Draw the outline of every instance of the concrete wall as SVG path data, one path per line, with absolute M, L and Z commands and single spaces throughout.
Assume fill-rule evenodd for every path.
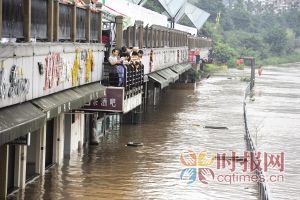
M 84 128 L 85 130 L 84 123 L 85 125 L 84 115 L 79 113 L 74 113 L 76 114 L 65 114 L 65 125 L 64 144 L 64 155 L 68 157 L 69 156 L 75 151 L 83 145 L 84 137 Z M 73 116 L 75 118 L 72 120 Z
M 71 124 L 71 147 L 70 151 L 72 152 L 78 150 L 76 149 L 80 149 L 83 144 L 84 130 L 84 115 L 79 113 L 76 113 L 72 116 L 75 116 L 75 122 Z
M 28 43 L 26 44 L 20 44 L 12 46 L 8 46 L 0 48 L 0 108 L 26 101 L 54 93 L 63 90 L 80 85 L 83 85 L 92 82 L 100 81 L 102 76 L 102 65 L 104 57 L 104 47 L 100 44 L 78 44 L 62 43 L 58 44 L 52 43 L 34 44 Z M 11 79 L 11 77 L 13 66 L 16 67 L 14 79 Z M 88 63 L 93 63 L 93 68 L 89 67 Z M 77 61 L 79 65 L 75 65 Z
M 165 68 L 169 67 L 173 65 L 185 62 L 187 62 L 188 57 L 188 48 L 186 47 L 165 47 L 163 48 L 144 49 L 144 54 L 142 62 L 144 65 L 145 74 L 146 74 Z M 150 55 L 151 49 L 153 52 L 153 61 L 154 62 L 150 63 Z M 179 58 L 177 53 L 178 52 L 179 49 Z

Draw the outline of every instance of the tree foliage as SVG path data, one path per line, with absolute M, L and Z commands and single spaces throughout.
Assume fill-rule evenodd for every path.
M 300 38 L 300 1 L 292 1 L 288 10 L 278 10 L 274 4 L 264 4 L 259 0 L 187 0 L 191 3 L 209 13 L 210 17 L 198 33 L 202 36 L 206 36 L 213 39 L 213 51 L 215 52 L 216 62 L 232 63 L 233 60 L 241 56 L 253 56 L 259 59 L 288 54 L 294 51 L 294 42 L 295 38 Z M 160 4 L 158 0 L 148 0 L 145 7 L 160 13 L 164 12 L 163 8 Z M 185 16 L 181 19 L 181 23 L 187 25 L 192 25 L 191 21 Z M 218 21 L 218 16 L 220 16 Z
M 287 10 L 278 11 L 272 3 L 264 7 L 259 0 L 250 1 L 238 0 L 231 0 L 227 7 L 222 6 L 222 1 L 197 0 L 199 7 L 204 9 L 207 8 L 214 14 L 212 16 L 199 33 L 204 36 L 211 37 L 214 41 L 213 49 L 215 53 L 215 60 L 218 62 L 223 62 L 227 59 L 226 63 L 230 62 L 236 58 L 243 56 L 253 56 L 259 59 L 279 55 L 284 55 L 294 51 L 294 40 L 296 37 L 300 37 L 300 3 L 292 6 Z M 216 21 L 215 14 L 221 12 L 221 17 L 219 25 Z M 226 52 L 221 54 L 220 50 Z

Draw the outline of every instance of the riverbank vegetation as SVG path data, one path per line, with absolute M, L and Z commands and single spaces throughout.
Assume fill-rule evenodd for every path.
M 300 37 L 300 20 L 300 3 L 295 2 L 294 4 L 291 2 L 287 9 L 282 10 L 274 4 L 267 5 L 263 5 L 258 1 L 231 0 L 227 5 L 223 4 L 222 0 L 216 0 L 212 2 L 211 0 L 193 0 L 194 4 L 212 14 L 199 33 L 199 35 L 209 37 L 213 39 L 213 54 L 214 62 L 220 64 L 225 64 L 231 67 L 235 67 L 235 59 L 246 56 L 252 56 L 256 58 L 257 64 L 267 65 L 272 64 L 277 64 L 293 62 L 300 62 L 300 50 L 295 47 L 295 39 Z
M 227 69 L 227 65 L 221 64 L 206 64 L 204 70 L 204 72 L 208 73 L 221 72 L 227 72 L 228 68 Z
M 260 64 L 264 65 L 296 62 L 300 62 L 299 50 L 300 44 L 300 28 L 300 1 L 284 1 L 288 3 L 284 7 L 276 1 L 268 1 L 264 4 L 258 0 L 187 0 L 191 3 L 209 13 L 210 13 L 209 19 L 199 31 L 197 35 L 212 38 L 213 42 L 213 55 L 214 64 L 219 65 L 225 64 L 230 67 L 237 67 L 235 61 L 241 57 L 256 57 L 256 64 Z M 161 5 L 158 0 L 148 0 L 144 6 L 157 12 L 161 13 L 165 10 Z M 192 22 L 185 16 L 178 22 L 184 25 L 193 26 Z

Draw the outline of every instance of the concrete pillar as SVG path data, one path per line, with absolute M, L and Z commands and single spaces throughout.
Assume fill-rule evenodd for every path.
M 31 38 L 31 0 L 24 0 L 24 22 L 23 26 L 24 32 L 24 37 L 26 42 L 29 42 Z
M 5 144 L 5 145 L 0 146 L 0 161 L 1 159 L 0 166 L 0 200 L 5 200 L 7 195 L 7 188 L 8 170 L 8 145 Z
M 123 16 L 116 16 L 116 48 L 120 48 L 122 47 L 123 33 Z
M 102 43 L 102 14 L 100 11 L 98 14 L 99 19 L 98 17 L 98 33 L 99 43 Z
M 161 47 L 161 30 L 157 30 L 156 40 L 157 38 L 158 42 L 157 40 L 158 44 L 157 47 Z
M 86 10 L 86 15 L 85 26 L 86 24 L 85 30 L 86 42 L 88 43 L 90 42 L 90 38 L 91 22 L 91 11 L 88 7 Z
M 149 46 L 149 30 L 148 25 L 145 29 L 145 36 L 144 45 L 147 49 Z
M 77 38 L 76 33 L 76 14 L 77 8 L 75 3 L 73 6 L 72 4 L 72 15 L 71 30 L 71 40 L 72 42 L 76 42 L 76 36 Z
M 52 0 L 48 0 L 48 17 L 47 28 L 48 34 L 47 32 L 48 40 L 49 42 L 53 42 L 53 36 L 54 20 L 54 1 Z
M 78 143 L 78 148 L 79 150 L 82 149 L 84 141 L 84 135 L 85 127 L 85 123 L 84 114 L 80 114 L 80 121 L 77 123 L 80 123 L 80 134 L 79 132 L 80 136 L 80 141 Z
M 21 151 L 20 168 L 20 188 L 23 189 L 25 188 L 26 180 L 26 168 L 27 152 L 27 146 L 25 145 L 21 145 L 20 147 Z
M 62 164 L 63 158 L 64 152 L 63 154 L 64 148 L 64 114 L 60 114 L 55 118 L 54 123 L 55 130 L 54 131 L 54 140 L 53 157 L 53 162 L 54 162 L 59 165 Z
M 59 138 L 57 140 L 59 144 L 59 148 L 57 149 L 59 149 L 57 158 L 59 158 L 55 161 L 60 165 L 62 163 L 64 156 L 64 138 L 65 130 L 64 132 L 65 123 L 64 125 L 65 115 L 63 114 L 61 114 L 59 118 L 60 119 L 59 124 L 59 130 L 60 130 L 59 134 Z
M 252 90 L 255 85 L 255 59 L 253 58 L 252 57 L 250 61 L 251 63 L 251 79 L 250 90 Z
M 21 156 L 22 152 L 21 152 L 22 150 L 20 145 L 15 145 L 15 159 L 14 164 L 15 162 L 14 175 L 14 187 L 20 187 L 20 179 L 21 175 L 20 177 L 21 171 Z
M 129 26 L 126 30 L 126 44 L 124 44 L 128 47 L 130 47 L 130 28 Z
M 155 29 L 153 29 L 153 41 L 152 39 L 153 43 L 153 47 L 156 48 L 157 48 L 157 40 L 158 42 L 157 34 L 157 30 Z
M 156 87 L 154 87 L 154 95 L 153 99 L 154 97 L 153 104 L 154 106 L 158 105 L 159 97 L 159 92 L 160 88 Z
M 65 131 L 64 140 L 64 156 L 69 157 L 71 152 L 71 129 L 72 119 L 72 115 L 70 114 L 65 114 L 65 118 L 64 122 L 65 128 L 64 133 Z
M 39 130 L 39 133 L 37 138 L 36 147 L 37 152 L 36 155 L 36 160 L 35 167 L 36 173 L 40 174 L 42 177 L 45 173 L 45 162 L 46 138 L 46 122 L 44 126 L 44 127 Z
M 54 14 L 53 18 L 54 22 L 53 23 L 53 37 L 54 41 L 57 41 L 55 42 L 59 41 L 59 1 L 54 1 L 54 11 L 53 16 Z M 49 24 L 49 21 L 48 22 Z
M 143 42 L 144 38 L 143 35 L 144 37 L 144 30 L 143 25 L 140 25 L 139 28 L 139 48 L 142 49 L 144 45 L 144 40 Z
M 155 47 L 153 45 L 153 40 L 154 36 L 153 38 L 154 31 L 153 28 L 151 28 L 150 33 L 150 35 L 148 43 L 150 48 L 151 48 Z
M 133 39 L 132 43 L 133 47 L 137 46 L 138 41 L 136 39 L 137 35 L 136 37 L 137 33 L 137 28 L 136 27 L 138 26 L 134 25 L 132 28 L 132 39 Z

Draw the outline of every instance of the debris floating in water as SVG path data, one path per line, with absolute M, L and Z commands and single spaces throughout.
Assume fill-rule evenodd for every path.
M 132 142 L 128 142 L 126 146 L 136 147 L 141 146 L 145 145 L 142 143 Z
M 192 126 L 196 127 L 200 127 L 202 125 L 198 124 L 192 124 Z
M 219 126 L 204 126 L 204 128 L 215 129 L 229 129 L 227 127 Z
M 247 161 L 247 159 L 242 156 L 234 156 L 232 157 L 227 157 L 228 160 L 243 161 Z

